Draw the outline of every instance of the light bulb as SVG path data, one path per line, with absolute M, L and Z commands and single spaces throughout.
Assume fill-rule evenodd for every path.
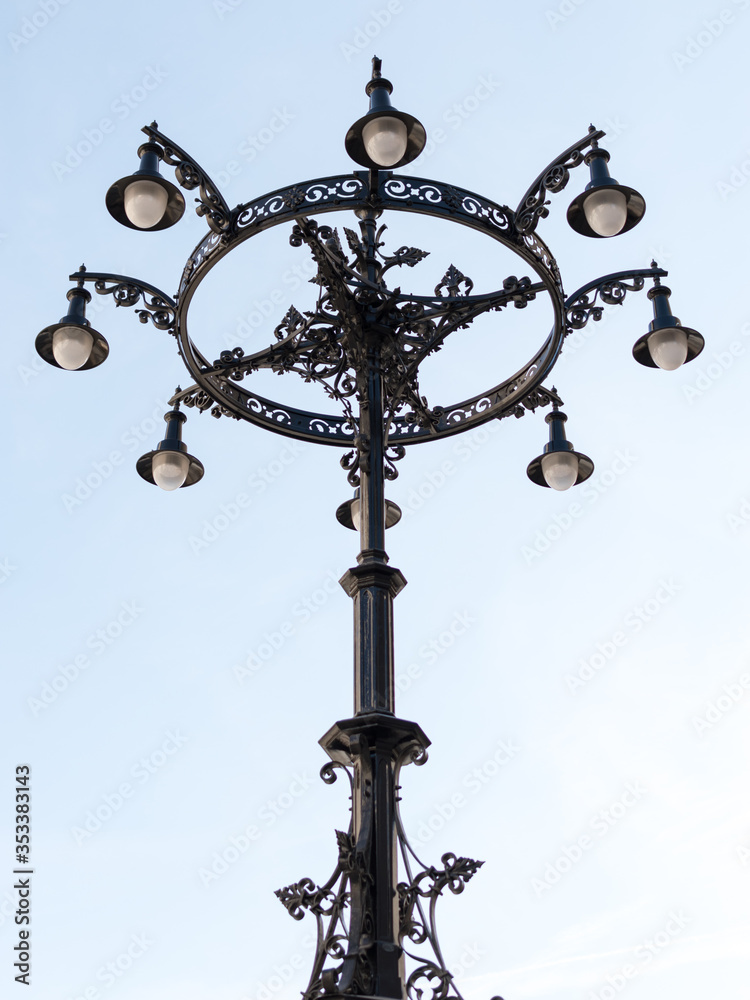
M 387 168 L 393 166 L 401 160 L 406 152 L 408 141 L 408 132 L 405 123 L 399 119 L 389 116 L 378 116 L 365 124 L 362 131 L 362 138 L 367 155 L 379 166 Z
M 603 237 L 609 237 L 618 234 L 623 228 L 627 220 L 627 199 L 622 192 L 610 186 L 606 186 L 593 190 L 585 199 L 583 205 L 584 214 L 589 225 L 596 234 Z
M 359 498 L 352 501 L 351 510 L 351 515 L 353 526 L 356 531 L 360 531 L 361 521 L 361 502 Z
M 152 461 L 152 476 L 157 486 L 166 491 L 170 491 L 180 488 L 184 483 L 189 472 L 190 460 L 184 452 L 165 450 L 154 453 Z
M 52 335 L 52 355 L 59 366 L 67 370 L 76 370 L 80 368 L 89 360 L 94 340 L 93 335 L 84 327 L 76 325 L 61 326 Z
M 130 183 L 125 189 L 123 197 L 124 210 L 131 223 L 140 229 L 149 229 L 158 224 L 163 218 L 168 202 L 168 190 L 154 181 L 145 179 L 139 179 Z
M 649 335 L 647 342 L 650 354 L 656 365 L 664 370 L 672 371 L 677 369 L 686 361 L 688 350 L 688 342 L 687 335 L 684 330 L 674 327 L 666 327 L 655 331 Z
M 548 486 L 559 491 L 567 490 L 577 482 L 579 468 L 579 462 L 578 457 L 575 453 L 568 451 L 555 451 L 543 455 L 541 462 L 542 473 Z

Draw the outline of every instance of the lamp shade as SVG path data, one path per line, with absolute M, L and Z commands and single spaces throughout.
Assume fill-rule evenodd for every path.
M 186 445 L 181 441 L 182 425 L 186 420 L 186 416 L 179 410 L 179 403 L 176 403 L 173 409 L 165 414 L 164 418 L 167 423 L 166 438 L 160 442 L 156 449 L 142 456 L 136 464 L 137 473 L 148 482 L 166 491 L 171 491 L 197 483 L 204 476 L 204 467 L 198 459 L 188 453 Z
M 550 428 L 550 439 L 542 454 L 533 460 L 527 467 L 527 474 L 530 480 L 537 485 L 563 491 L 588 479 L 593 472 L 594 464 L 589 457 L 574 450 L 572 443 L 567 440 L 564 427 L 567 417 L 559 408 L 558 404 L 554 403 L 552 412 L 547 415 L 545 419 Z
M 654 318 L 649 325 L 648 332 L 636 341 L 632 351 L 635 360 L 642 365 L 671 371 L 694 359 L 703 350 L 705 343 L 703 336 L 695 330 L 682 325 L 679 319 L 673 315 L 669 301 L 671 290 L 660 283 L 658 276 L 653 287 L 647 294 L 652 301 L 654 310 Z
M 139 147 L 140 165 L 138 171 L 115 182 L 109 189 L 106 196 L 106 206 L 110 214 L 121 224 L 129 228 L 145 231 L 157 231 L 172 227 L 182 216 L 186 207 L 183 195 L 175 185 L 161 176 L 159 172 L 159 161 L 163 155 L 161 147 L 157 143 L 149 142 Z
M 91 326 L 85 315 L 86 304 L 92 299 L 90 293 L 80 285 L 68 291 L 67 296 L 70 303 L 68 313 L 57 323 L 43 329 L 36 338 L 35 345 L 38 354 L 50 365 L 67 370 L 88 370 L 101 364 L 108 356 L 109 346 L 105 338 Z
M 340 524 L 352 530 L 359 531 L 361 522 L 360 511 L 361 511 L 360 490 L 356 488 L 353 499 L 343 503 L 337 508 L 336 517 Z M 402 512 L 399 506 L 386 498 L 385 503 L 385 528 L 387 529 L 395 525 L 401 520 Z
M 355 162 L 372 169 L 389 169 L 401 166 L 414 160 L 422 151 L 426 143 L 426 133 L 423 125 L 413 116 L 395 109 L 391 104 L 390 98 L 393 88 L 391 83 L 380 75 L 381 61 L 376 56 L 373 60 L 373 76 L 366 86 L 366 92 L 370 99 L 370 111 L 350 127 L 345 138 L 345 150 Z
M 628 231 L 640 222 L 645 212 L 645 201 L 642 195 L 634 189 L 620 184 L 610 176 L 608 167 L 609 153 L 595 144 L 585 157 L 585 162 L 590 168 L 590 181 L 583 192 L 568 207 L 567 218 L 570 225 L 579 234 L 594 238 L 608 238 Z

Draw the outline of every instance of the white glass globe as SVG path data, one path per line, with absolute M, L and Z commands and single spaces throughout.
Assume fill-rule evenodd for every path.
M 355 530 L 359 532 L 361 525 L 361 502 L 359 497 L 352 502 L 351 511 L 352 522 Z
M 125 213 L 132 224 L 142 229 L 150 229 L 162 220 L 167 206 L 168 198 L 168 191 L 155 181 L 140 179 L 128 184 L 124 192 L 123 199 Z
M 608 186 L 591 191 L 584 201 L 583 208 L 586 219 L 592 230 L 600 236 L 609 237 L 618 234 L 623 228 L 627 220 L 627 200 L 624 193 Z
M 399 119 L 388 116 L 379 116 L 364 125 L 362 132 L 362 138 L 368 157 L 382 167 L 391 167 L 400 161 L 406 153 L 408 138 L 408 132 L 405 123 Z
M 543 476 L 549 487 L 559 491 L 565 491 L 575 484 L 578 477 L 579 463 L 577 455 L 568 451 L 557 451 L 544 454 L 541 460 L 541 465 Z
M 650 354 L 656 365 L 664 370 L 672 371 L 677 369 L 686 361 L 688 350 L 688 342 L 687 335 L 683 329 L 668 327 L 654 331 L 649 335 L 647 342 Z
M 94 340 L 93 336 L 85 327 L 74 325 L 59 327 L 52 335 L 52 355 L 59 366 L 67 370 L 76 370 L 80 368 L 89 360 Z
M 152 476 L 157 486 L 166 491 L 170 491 L 180 488 L 184 483 L 188 475 L 190 463 L 188 456 L 184 452 L 168 451 L 158 451 L 152 458 Z

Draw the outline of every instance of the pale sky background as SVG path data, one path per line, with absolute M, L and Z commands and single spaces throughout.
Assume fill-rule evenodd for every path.
M 433 142 L 404 172 L 450 182 L 514 207 L 537 173 L 593 123 L 606 131 L 612 175 L 645 195 L 647 214 L 635 230 L 611 241 L 586 240 L 568 229 L 564 212 L 589 178 L 578 168 L 538 231 L 557 257 L 569 293 L 596 275 L 657 262 L 668 269 L 674 313 L 707 338 L 703 356 L 673 374 L 638 366 L 630 351 L 652 316 L 645 290 L 569 341 L 552 382 L 565 400 L 570 440 L 597 463 L 590 484 L 565 494 L 536 488 L 524 472 L 548 438 L 541 413 L 409 451 L 388 494 L 406 513 L 388 536 L 390 558 L 410 582 L 395 604 L 399 714 L 420 723 L 434 743 L 427 766 L 404 770 L 404 822 L 427 864 L 449 851 L 487 862 L 461 895 L 438 905 L 441 944 L 466 1000 L 748 998 L 750 818 L 747 796 L 750 648 L 747 626 L 750 487 L 745 399 L 750 361 L 750 310 L 746 299 L 750 148 L 747 108 L 750 2 L 496 2 L 254 3 L 250 0 L 112 3 L 33 1 L 2 6 L 7 198 L 0 228 L 4 278 L 5 517 L 0 552 L 5 651 L 0 871 L 0 994 L 44 1000 L 292 1000 L 308 984 L 311 921 L 293 922 L 272 892 L 307 875 L 322 884 L 336 865 L 335 829 L 348 825 L 347 790 L 320 782 L 320 735 L 351 712 L 351 602 L 335 582 L 356 559 L 355 536 L 336 524 L 335 507 L 351 495 L 335 449 L 296 445 L 249 425 L 189 412 L 184 441 L 207 467 L 202 484 L 167 495 L 139 479 L 134 462 L 163 437 L 165 401 L 187 378 L 171 338 L 100 296 L 88 315 L 111 344 L 108 362 L 94 371 L 70 374 L 44 365 L 33 350 L 36 333 L 65 314 L 69 274 L 79 266 L 137 276 L 171 293 L 206 224 L 190 208 L 178 227 L 148 235 L 118 227 L 103 206 L 108 185 L 136 168 L 141 126 L 153 120 L 215 176 L 232 206 L 293 182 L 353 170 L 342 144 L 348 126 L 368 109 L 364 90 L 374 52 L 394 85 L 393 104 L 419 117 Z M 309 304 L 309 261 L 283 228 L 246 243 L 217 268 L 196 297 L 192 335 L 208 353 L 238 343 L 264 347 L 289 304 Z M 494 385 L 531 357 L 548 333 L 551 309 L 541 300 L 450 342 L 426 367 L 422 386 L 431 403 L 448 404 Z M 524 265 L 453 225 L 401 216 L 388 222 L 388 248 L 416 244 L 432 255 L 398 281 L 425 291 L 454 263 L 484 290 Z M 33 985 L 13 983 L 11 788 L 16 764 L 33 768 Z M 282 401 L 326 407 L 314 390 L 274 376 L 266 391 Z M 86 818 L 118 805 L 97 831 L 83 836 Z M 572 691 L 570 679 L 592 658 L 600 668 Z M 281 291 L 282 302 L 262 325 L 252 317 Z M 217 879 L 206 877 L 224 855 L 235 859 Z

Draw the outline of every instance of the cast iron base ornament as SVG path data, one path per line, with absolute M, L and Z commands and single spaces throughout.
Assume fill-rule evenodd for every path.
M 137 463 L 142 478 L 170 490 L 199 482 L 204 468 L 181 443 L 182 405 L 253 423 L 282 435 L 346 449 L 341 461 L 356 496 L 338 509 L 339 521 L 361 533 L 357 563 L 340 581 L 354 603 L 354 715 L 335 724 L 319 742 L 330 758 L 320 773 L 329 784 L 344 770 L 351 787 L 351 819 L 346 831 L 336 831 L 339 858 L 332 876 L 321 886 L 307 877 L 276 892 L 295 920 L 310 913 L 317 923 L 317 947 L 305 999 L 347 997 L 441 1000 L 461 997 L 442 956 L 435 925 L 436 901 L 445 889 L 460 893 L 483 863 L 447 852 L 438 867 L 421 862 L 408 843 L 399 814 L 399 774 L 405 763 L 424 764 L 430 742 L 417 724 L 395 717 L 393 601 L 407 581 L 388 561 L 383 532 L 398 519 L 398 510 L 383 494 L 408 446 L 463 432 L 489 421 L 549 406 L 550 441 L 527 473 L 537 484 L 562 490 L 589 477 L 594 464 L 566 440 L 558 392 L 543 384 L 560 356 L 567 334 L 602 318 L 604 305 L 617 305 L 652 278 L 653 323 L 634 349 L 636 360 L 648 367 L 675 368 L 699 354 L 704 338 L 672 316 L 660 267 L 622 271 L 597 278 L 566 297 L 556 260 L 535 231 L 552 195 L 566 187 L 571 169 L 586 163 L 592 181 L 570 207 L 567 217 L 575 230 L 594 239 L 615 235 L 639 223 L 646 208 L 641 194 L 611 179 L 595 127 L 542 170 L 515 211 L 451 184 L 395 174 L 391 169 L 414 160 L 425 146 L 425 131 L 416 119 L 393 108 L 377 57 L 367 89 L 371 109 L 346 134 L 347 152 L 367 170 L 295 184 L 231 209 L 206 171 L 153 124 L 142 129 L 149 141 L 140 147 L 141 169 L 112 186 L 106 200 L 110 213 L 127 227 L 158 231 L 177 222 L 185 207 L 181 192 L 159 174 L 159 162 L 172 166 L 181 188 L 198 191 L 197 210 L 209 229 L 186 262 L 175 298 L 143 281 L 117 274 L 76 271 L 67 316 L 37 336 L 37 351 L 55 367 L 86 370 L 107 358 L 108 342 L 86 321 L 87 283 L 122 306 L 136 306 L 139 319 L 173 335 L 194 384 L 172 396 L 166 439 Z M 292 304 L 273 331 L 269 347 L 248 355 L 240 345 L 210 360 L 188 335 L 188 310 L 195 291 L 211 269 L 243 242 L 281 224 L 291 224 L 290 243 L 313 254 L 318 292 L 315 308 L 301 313 Z M 551 301 L 554 326 L 526 364 L 478 396 L 438 406 L 421 394 L 418 378 L 421 363 L 444 345 L 447 337 L 485 313 L 526 308 L 544 295 Z M 391 211 L 429 215 L 481 232 L 517 255 L 523 276 L 508 275 L 494 292 L 473 294 L 474 282 L 451 263 L 431 295 L 416 295 L 389 285 L 391 269 L 416 268 L 428 253 L 410 245 L 385 252 L 383 215 Z M 260 369 L 297 374 L 322 386 L 338 409 L 326 414 L 307 412 L 262 397 L 247 387 Z M 321 216 L 347 210 L 352 222 L 341 231 L 319 222 Z

